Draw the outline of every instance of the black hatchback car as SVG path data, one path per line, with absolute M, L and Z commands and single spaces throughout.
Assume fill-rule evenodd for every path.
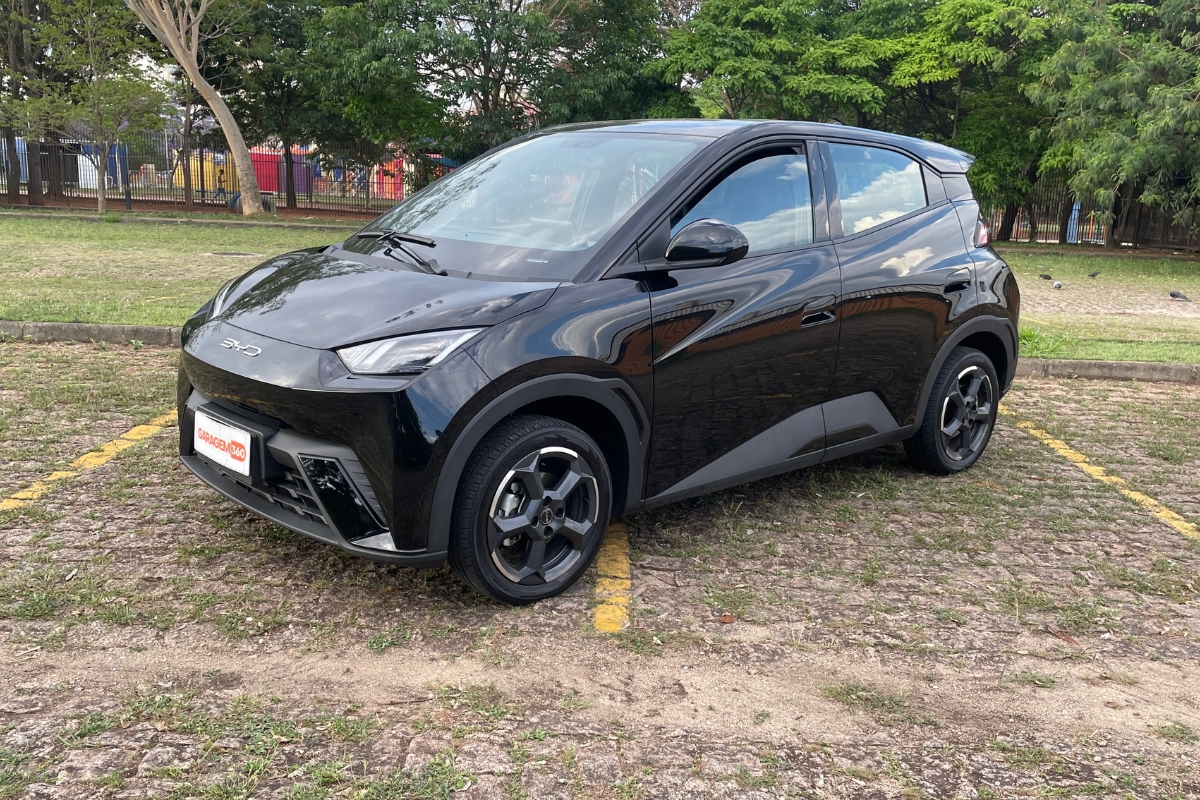
M 1012 273 L 991 249 L 965 174 L 972 158 L 942 145 L 850 127 L 787 122 L 642 121 L 560 127 L 531 134 L 481 156 L 407 199 L 344 242 L 275 257 L 225 285 L 185 326 L 178 391 L 181 457 L 188 468 L 217 491 L 278 524 L 371 559 L 422 567 L 449 564 L 474 589 L 506 602 L 524 603 L 556 594 L 581 576 L 596 552 L 610 518 L 900 441 L 916 465 L 941 474 L 966 469 L 982 455 L 1016 367 L 1019 293 Z

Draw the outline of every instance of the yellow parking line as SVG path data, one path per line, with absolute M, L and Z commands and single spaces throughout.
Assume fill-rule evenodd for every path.
M 597 570 L 599 575 L 594 592 L 597 604 L 594 610 L 594 625 L 597 630 L 606 633 L 617 633 L 628 624 L 631 586 L 628 537 L 624 522 L 613 521 L 609 526 L 597 557 Z
M 134 427 L 117 438 L 74 460 L 67 470 L 55 471 L 26 488 L 0 500 L 0 511 L 15 509 L 37 500 L 49 492 L 55 483 L 74 477 L 82 472 L 101 466 L 109 461 L 117 454 L 141 441 L 161 432 L 164 428 L 174 424 L 176 420 L 176 412 L 173 410 L 152 420 L 148 423 Z
M 1061 440 L 1038 428 L 1028 421 L 1019 420 L 1017 426 L 1060 454 L 1086 474 L 1099 481 L 1116 487 L 1120 493 L 1148 511 L 1156 517 L 1189 538 L 1200 539 L 1200 530 L 1192 523 L 1144 493 L 1128 488 L 1128 483 L 1122 478 L 1108 473 L 1103 468 L 1091 463 L 1087 456 L 1075 450 Z M 1001 404 L 999 408 L 1000 413 L 1010 416 L 1016 416 L 1015 412 Z

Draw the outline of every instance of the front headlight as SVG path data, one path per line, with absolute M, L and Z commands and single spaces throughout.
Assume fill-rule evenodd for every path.
M 388 374 L 417 372 L 437 364 L 484 329 L 460 329 L 410 335 L 376 341 L 337 350 L 337 354 L 348 369 L 355 374 Z

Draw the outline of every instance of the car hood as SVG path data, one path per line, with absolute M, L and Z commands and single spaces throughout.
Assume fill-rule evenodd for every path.
M 543 305 L 560 283 L 556 282 L 502 281 L 427 274 L 398 261 L 338 250 L 289 253 L 267 261 L 233 282 L 217 296 L 225 301 L 214 317 L 253 333 L 309 347 L 327 349 L 393 336 L 431 330 L 490 326 Z

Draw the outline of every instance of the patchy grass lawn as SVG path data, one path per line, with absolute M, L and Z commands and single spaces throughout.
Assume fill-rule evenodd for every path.
M 0 224 L 0 319 L 157 325 L 180 325 L 227 280 L 271 256 L 295 249 L 332 242 L 344 237 L 337 232 L 294 229 L 194 226 L 151 223 L 95 223 L 49 217 L 45 219 L 3 218 Z M 250 257 L 227 257 L 206 255 L 215 252 L 240 252 L 256 254 Z
M 173 350 L 98 344 L 26 344 L 0 343 L 0 496 L 24 487 L 53 470 L 60 469 L 79 455 L 168 410 L 173 405 L 178 357 Z
M 139 444 L 0 521 L 0 796 L 84 796 L 333 798 L 448 797 L 471 782 L 471 797 L 627 799 L 670 796 L 685 784 L 696 797 L 935 797 L 1198 796 L 1194 757 L 1200 714 L 1191 703 L 1200 655 L 1200 547 L 1003 418 L 986 456 L 968 473 L 940 478 L 912 471 L 897 445 L 630 517 L 631 627 L 612 637 L 591 628 L 594 573 L 555 599 L 514 609 L 472 595 L 447 569 L 420 571 L 360 560 L 256 518 L 199 483 L 179 463 L 172 429 Z M 1192 520 L 1196 521 L 1200 387 L 1021 380 L 1006 400 L 1019 419 L 1032 421 Z M 30 423 L 90 435 L 83 421 L 124 408 L 152 415 L 170 395 L 170 352 L 0 343 L 6 420 L 0 447 L 17 447 Z M 94 445 L 82 438 L 34 454 L 43 470 Z
M 1120 252 L 1109 255 L 1099 251 L 1052 253 L 1025 252 L 1021 247 L 1005 246 L 998 251 L 1014 270 L 1022 291 L 1022 355 L 1027 357 L 1096 360 L 1200 363 L 1200 259 L 1149 258 Z M 1187 303 L 1170 299 L 1169 292 L 1180 291 L 1195 302 Z M 1061 290 L 1052 289 L 1055 281 L 1063 283 Z M 1038 277 L 1049 274 L 1050 281 Z

